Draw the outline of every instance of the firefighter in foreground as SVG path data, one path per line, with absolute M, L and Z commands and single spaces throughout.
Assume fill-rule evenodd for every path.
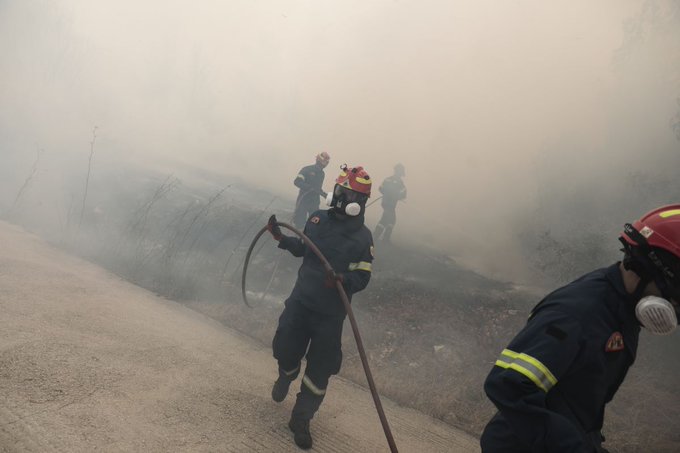
M 396 223 L 396 207 L 398 202 L 406 198 L 407 191 L 402 179 L 405 175 L 405 167 L 401 164 L 397 164 L 394 168 L 394 174 L 384 180 L 379 189 L 382 195 L 381 205 L 383 209 L 383 214 L 379 222 L 375 227 L 374 234 L 376 241 L 382 240 L 389 243 L 391 238 L 392 231 Z
M 296 444 L 303 449 L 311 449 L 312 441 L 309 425 L 311 420 L 323 401 L 330 376 L 339 373 L 342 359 L 341 344 L 342 330 L 346 312 L 336 286 L 336 280 L 341 282 L 351 301 L 352 294 L 364 289 L 370 280 L 373 256 L 373 244 L 371 232 L 364 225 L 364 214 L 366 202 L 370 195 L 372 182 L 363 167 L 348 168 L 343 166 L 329 201 L 330 209 L 315 211 L 306 223 L 304 232 L 322 252 L 334 269 L 335 274 L 327 275 L 317 256 L 298 237 L 289 237 L 282 234 L 273 215 L 270 219 L 268 228 L 275 239 L 279 241 L 278 247 L 289 251 L 292 255 L 303 258 L 296 283 L 290 297 L 286 300 L 273 341 L 273 355 L 278 362 L 279 376 L 272 389 L 272 399 L 278 403 L 285 399 L 292 381 L 296 379 L 301 370 L 301 359 L 306 355 L 306 365 L 289 424 Z
M 317 155 L 315 164 L 304 167 L 300 170 L 294 181 L 294 185 L 299 188 L 299 193 L 297 198 L 293 220 L 294 225 L 299 228 L 303 228 L 310 214 L 319 209 L 320 202 L 320 198 L 326 198 L 328 194 L 321 189 L 325 178 L 324 168 L 328 165 L 330 158 L 329 153 L 323 152 Z
M 484 385 L 484 390 L 499 410 L 483 431 L 481 443 L 483 453 L 508 452 L 574 452 L 582 453 L 605 452 L 601 431 L 605 406 L 613 397 L 635 359 L 641 325 L 653 334 L 668 334 L 677 327 L 680 296 L 680 204 L 659 208 L 647 214 L 632 225 L 626 224 L 620 238 L 624 254 L 623 261 L 589 273 L 548 295 L 533 310 L 526 325 L 500 354 Z

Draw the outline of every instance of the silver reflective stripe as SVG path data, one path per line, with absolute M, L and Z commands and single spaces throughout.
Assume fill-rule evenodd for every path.
M 528 378 L 541 389 L 547 392 L 558 382 L 549 369 L 538 360 L 524 353 L 519 353 L 506 349 L 501 353 L 501 357 L 496 361 L 495 365 L 505 369 L 511 369 L 523 375 Z
M 300 368 L 300 366 L 297 366 L 296 368 L 291 371 L 288 371 L 282 370 L 283 372 L 286 376 L 290 376 L 296 373 Z
M 320 396 L 325 395 L 326 391 L 325 389 L 321 389 L 316 386 L 307 375 L 304 375 L 302 380 L 305 385 L 316 395 Z
M 357 263 L 350 263 L 348 267 L 348 271 L 362 270 L 370 272 L 372 271 L 372 264 L 369 262 L 362 262 L 364 261 Z
M 298 174 L 296 178 L 299 178 L 303 180 L 303 181 L 305 180 L 305 176 L 301 174 Z

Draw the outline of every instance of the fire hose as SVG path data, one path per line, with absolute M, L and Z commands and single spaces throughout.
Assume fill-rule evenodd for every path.
M 367 358 L 357 323 L 355 318 L 347 295 L 340 281 L 336 280 L 335 283 L 348 316 L 357 346 L 363 367 L 380 421 L 386 437 L 387 442 L 392 453 L 398 453 L 397 447 L 392 434 L 378 394 L 372 374 L 369 367 Z M 320 260 L 327 274 L 334 275 L 334 271 L 331 265 L 318 248 L 305 234 L 296 228 L 286 223 L 279 222 L 275 223 L 280 227 L 286 228 L 301 238 L 305 244 Z M 251 243 L 245 258 L 242 277 L 242 293 L 244 302 L 247 306 L 252 308 L 248 301 L 246 293 L 246 279 L 249 262 L 253 250 L 258 240 L 267 230 L 267 226 L 264 226 L 256 235 Z
M 383 198 L 383 196 L 381 196 L 377 198 L 366 205 L 366 208 L 370 207 L 372 205 Z

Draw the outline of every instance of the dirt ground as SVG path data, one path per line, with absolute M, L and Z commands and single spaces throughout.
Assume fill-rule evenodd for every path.
M 293 397 L 278 405 L 269 398 L 270 387 L 277 369 L 268 349 L 206 317 L 131 284 L 83 260 L 69 256 L 14 226 L 0 222 L 0 447 L 0 451 L 192 451 L 271 452 L 298 451 L 286 426 Z M 347 452 L 389 451 L 367 390 L 341 378 L 334 378 L 323 407 L 311 425 L 316 451 Z M 382 400 L 401 452 L 479 452 L 477 439 L 421 413 Z

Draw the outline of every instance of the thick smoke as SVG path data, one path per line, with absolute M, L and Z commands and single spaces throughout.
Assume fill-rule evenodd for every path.
M 506 279 L 531 280 L 525 257 L 533 241 L 526 238 L 549 230 L 554 239 L 577 236 L 594 217 L 599 228 L 613 234 L 623 222 L 666 199 L 649 185 L 664 178 L 663 169 L 676 162 L 678 144 L 672 122 L 677 115 L 680 91 L 678 1 L 537 2 L 459 1 L 229 1 L 88 1 L 0 2 L 0 148 L 4 186 L 3 207 L 7 210 L 29 172 L 38 149 L 44 149 L 38 177 L 43 181 L 45 204 L 64 208 L 79 199 L 94 126 L 98 126 L 97 173 L 106 172 L 106 162 L 126 161 L 168 173 L 191 167 L 239 177 L 243 182 L 293 198 L 292 178 L 323 149 L 333 155 L 326 184 L 328 190 L 339 163 L 364 164 L 378 184 L 398 161 L 405 164 L 409 197 L 400 207 L 396 239 L 426 247 L 440 247 L 469 264 Z M 368 214 L 372 226 L 380 210 Z M 615 237 L 605 237 L 616 249 Z

